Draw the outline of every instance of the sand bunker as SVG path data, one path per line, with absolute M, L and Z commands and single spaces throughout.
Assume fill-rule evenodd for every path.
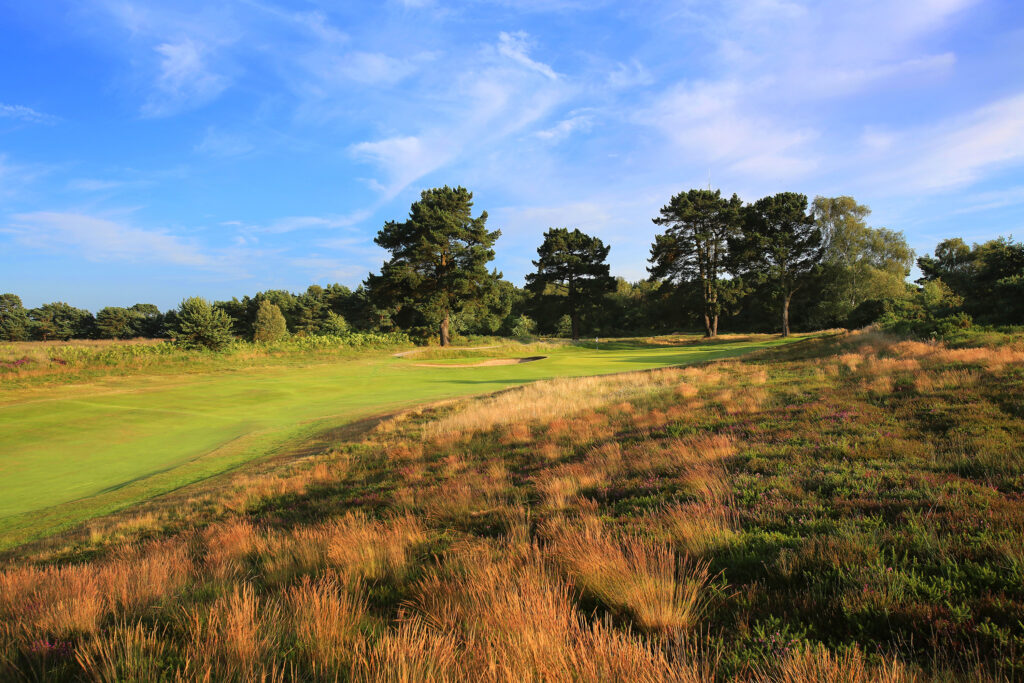
M 471 363 L 452 364 L 444 363 L 414 363 L 413 365 L 417 367 L 452 368 L 461 368 L 491 366 L 512 365 L 538 361 L 547 358 L 547 356 L 531 356 L 533 357 L 491 359 L 479 362 Z

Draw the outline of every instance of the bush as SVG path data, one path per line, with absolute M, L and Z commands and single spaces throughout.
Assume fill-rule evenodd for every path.
M 555 334 L 557 337 L 568 338 L 572 336 L 572 321 L 570 315 L 563 315 L 558 321 L 556 327 Z
M 225 312 L 215 308 L 206 300 L 200 297 L 192 297 L 182 301 L 177 312 L 175 335 L 178 343 L 187 348 L 204 348 L 214 350 L 222 349 L 232 342 L 231 321 Z
M 329 311 L 323 321 L 321 321 L 318 327 L 318 333 L 322 335 L 333 336 L 342 336 L 350 333 L 350 326 L 344 317 L 333 312 Z
M 534 320 L 525 315 L 519 315 L 513 322 L 511 330 L 511 336 L 521 340 L 527 341 L 533 338 L 537 326 Z
M 286 337 L 288 333 L 285 319 L 279 307 L 265 298 L 259 305 L 253 326 L 253 341 L 260 342 L 274 342 Z

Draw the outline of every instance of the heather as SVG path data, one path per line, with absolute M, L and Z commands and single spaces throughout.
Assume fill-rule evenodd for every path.
M 533 383 L 489 396 L 423 407 L 324 436 L 309 447 L 161 497 L 10 557 L 0 577 L 0 663 L 6 678 L 65 680 L 758 680 L 809 681 L 1013 680 L 1024 673 L 1024 456 L 1024 342 L 956 347 L 865 331 L 833 335 L 692 366 Z

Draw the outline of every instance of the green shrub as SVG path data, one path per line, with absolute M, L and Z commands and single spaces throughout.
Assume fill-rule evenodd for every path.
M 253 326 L 253 341 L 260 342 L 274 342 L 285 338 L 288 334 L 286 321 L 279 307 L 270 301 L 265 299 L 259 305 Z
M 177 342 L 186 348 L 204 348 L 214 350 L 221 350 L 231 343 L 233 338 L 231 332 L 231 320 L 223 310 L 216 309 L 206 300 L 200 297 L 192 297 L 182 301 L 177 313 L 175 335 Z

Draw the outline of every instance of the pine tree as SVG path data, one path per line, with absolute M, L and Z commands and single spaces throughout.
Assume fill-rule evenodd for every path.
M 729 245 L 738 271 L 758 277 L 770 284 L 782 300 L 782 336 L 790 336 L 789 311 L 793 295 L 819 267 L 823 256 L 822 233 L 813 216 L 809 214 L 807 196 L 797 193 L 783 192 L 769 197 L 765 197 L 745 208 L 742 234 L 730 241 Z
M 200 297 L 192 297 L 182 301 L 176 313 L 174 332 L 178 342 L 184 346 L 192 348 L 204 348 L 218 350 L 230 343 L 232 339 L 230 318 L 223 310 L 214 307 L 206 300 Z
M 472 193 L 461 187 L 453 188 L 445 187 L 422 191 L 420 200 L 412 204 L 408 220 L 401 222 L 388 221 L 375 237 L 375 243 L 391 253 L 390 259 L 384 263 L 380 275 L 371 276 L 367 283 L 375 305 L 383 309 L 409 306 L 430 325 L 438 328 L 441 346 L 449 345 L 451 316 L 473 302 L 484 300 L 500 278 L 500 273 L 487 271 L 487 265 L 494 257 L 493 245 L 501 231 L 487 232 L 486 227 L 487 213 L 483 212 L 476 218 L 472 217 Z
M 580 337 L 580 313 L 585 307 L 592 306 L 606 293 L 614 290 L 615 282 L 609 273 L 609 266 L 605 261 L 610 249 L 598 238 L 589 236 L 577 229 L 570 231 L 566 228 L 550 228 L 544 235 L 544 239 L 538 250 L 538 260 L 532 263 L 538 270 L 526 276 L 527 289 L 539 297 L 552 286 L 565 290 L 565 308 L 571 322 L 571 335 L 574 340 Z
M 728 251 L 728 239 L 739 233 L 742 203 L 735 193 L 728 199 L 722 197 L 720 191 L 694 189 L 675 195 L 653 220 L 655 224 L 667 227 L 665 234 L 657 235 L 651 251 L 649 272 L 652 278 L 676 284 L 700 283 L 706 337 L 713 337 L 717 335 L 719 317 L 728 287 L 722 276 L 726 266 Z

